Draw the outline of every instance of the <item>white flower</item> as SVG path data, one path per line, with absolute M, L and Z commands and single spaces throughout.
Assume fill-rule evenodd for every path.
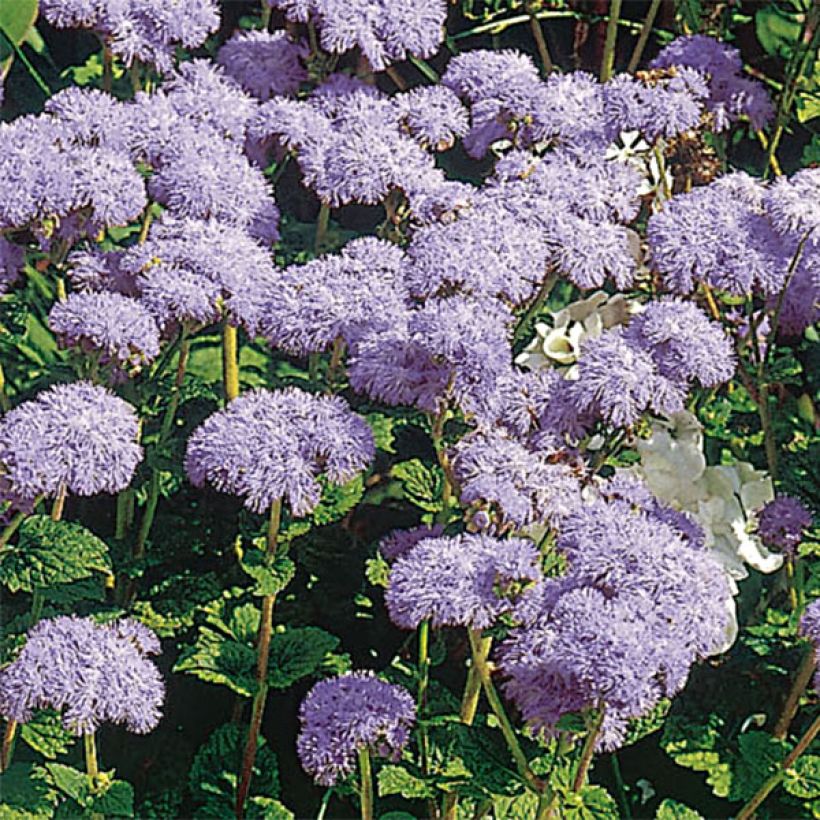
M 574 302 L 552 315 L 552 324 L 538 322 L 535 326 L 536 335 L 515 360 L 516 364 L 535 370 L 555 364 L 568 367 L 574 364 L 579 358 L 582 343 L 589 338 L 597 338 L 607 329 L 627 322 L 630 316 L 642 309 L 640 304 L 619 294 L 610 298 L 604 291 L 597 291 L 585 299 Z
M 637 443 L 642 462 L 636 471 L 656 496 L 677 509 L 691 513 L 704 530 L 707 546 L 711 548 L 733 580 L 747 577 L 746 563 L 765 574 L 777 570 L 783 563 L 782 555 L 769 552 L 755 535 L 751 534 L 757 511 L 775 497 L 770 476 L 743 461 L 728 465 L 707 466 L 702 449 L 702 429 L 693 414 L 685 412 L 673 416 L 668 423 L 658 422 L 653 425 L 652 434 L 648 439 Z

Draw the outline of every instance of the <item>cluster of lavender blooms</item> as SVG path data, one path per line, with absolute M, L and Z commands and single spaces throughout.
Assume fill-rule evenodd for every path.
M 817 299 L 820 289 L 820 235 L 815 205 L 820 189 L 820 169 L 807 169 L 767 186 L 742 172 L 727 175 L 706 186 L 675 196 L 663 210 L 650 218 L 647 230 L 651 257 L 668 290 L 681 294 L 688 294 L 698 285 L 705 285 L 738 296 L 754 293 L 767 298 L 774 304 L 786 287 L 779 327 L 788 334 L 798 334 L 819 318 Z M 796 258 L 796 265 L 790 275 L 792 263 Z
M 175 47 L 197 48 L 204 42 L 208 35 L 218 29 L 220 18 L 216 0 L 186 0 L 183 8 L 177 3 L 164 0 L 60 0 L 41 0 L 40 12 L 50 24 L 58 28 L 84 28 L 92 30 L 106 42 L 112 53 L 129 66 L 138 61 L 155 66 L 159 71 L 168 72 L 173 68 Z
M 397 760 L 408 741 L 415 722 L 415 702 L 410 693 L 402 687 L 382 681 L 369 673 L 355 672 L 319 682 L 311 689 L 300 707 L 301 731 L 297 740 L 297 749 L 303 767 L 321 785 L 332 786 L 352 772 L 355 767 L 358 752 L 365 749 L 380 757 Z
M 128 486 L 144 453 L 138 443 L 139 421 L 132 406 L 103 387 L 85 381 L 51 387 L 13 409 L 0 418 L 0 457 L 2 493 L 4 498 L 32 500 L 40 496 L 55 496 L 62 491 L 83 496 L 117 492 Z
M 434 55 L 443 39 L 447 9 L 446 0 L 420 0 L 410 3 L 399 0 L 267 0 L 268 5 L 283 12 L 289 21 L 314 25 L 322 48 L 332 54 L 341 54 L 357 47 L 373 69 L 379 72 L 392 63 L 403 61 L 410 56 L 425 57 Z
M 371 237 L 364 237 L 348 243 L 339 255 L 325 255 L 303 265 L 295 265 L 279 270 L 271 277 L 263 299 L 263 315 L 260 332 L 276 347 L 297 355 L 327 350 L 337 339 L 352 347 L 365 328 L 370 332 L 388 331 L 395 316 L 405 310 L 409 301 L 402 273 L 403 251 L 394 244 Z
M 717 386 L 729 380 L 735 371 L 735 358 L 730 338 L 717 322 L 712 321 L 694 304 L 672 297 L 647 304 L 632 320 L 627 327 L 617 326 L 582 344 L 576 372 L 556 383 L 552 398 L 541 421 L 544 428 L 579 436 L 590 430 L 598 420 L 619 428 L 631 426 L 648 410 L 661 415 L 671 415 L 683 410 L 685 399 L 696 382 L 705 387 Z
M 149 628 L 130 618 L 98 624 L 90 618 L 72 616 L 42 620 L 28 632 L 25 645 L 15 660 L 0 671 L 0 713 L 8 720 L 25 723 L 31 720 L 35 710 L 49 708 L 59 711 L 66 729 L 77 735 L 93 733 L 102 723 L 124 724 L 129 731 L 142 734 L 152 731 L 160 721 L 165 689 L 159 670 L 149 656 L 161 654 L 159 639 Z
M 308 49 L 304 43 L 292 42 L 284 31 L 271 32 L 252 30 L 236 32 L 221 48 L 218 54 L 218 63 L 225 68 L 226 73 L 238 82 L 246 92 L 263 101 L 276 97 L 294 95 L 308 79 L 308 73 L 303 63 L 308 54 Z
M 758 533 L 762 541 L 769 546 L 776 548 L 788 555 L 795 556 L 798 547 L 802 540 L 806 529 L 812 525 L 813 517 L 811 512 L 797 499 L 790 496 L 782 495 L 769 502 L 761 511 L 758 518 Z
M 391 620 L 401 628 L 416 629 L 422 621 L 429 620 L 433 627 L 462 626 L 479 629 L 494 625 L 503 614 L 516 622 L 525 620 L 535 601 L 539 598 L 543 583 L 539 552 L 530 540 L 518 538 L 500 539 L 482 534 L 464 534 L 452 537 L 424 537 L 400 555 L 393 564 L 385 600 Z
M 517 705 L 528 724 L 537 732 L 551 732 L 563 714 L 602 708 L 605 715 L 598 748 L 614 749 L 622 742 L 628 720 L 648 713 L 661 698 L 673 696 L 684 686 L 691 666 L 696 660 L 724 651 L 733 642 L 735 633 L 734 606 L 729 583 L 716 560 L 700 541 L 696 525 L 670 510 L 665 513 L 642 484 L 620 482 L 618 487 L 603 489 L 601 497 L 580 506 L 563 520 L 556 547 L 567 559 L 567 572 L 559 578 L 545 582 L 536 617 L 511 634 L 500 646 L 498 654 L 507 696 Z
M 372 433 L 365 420 L 352 411 L 342 398 L 314 395 L 296 388 L 275 391 L 259 390 L 247 393 L 232 401 L 227 408 L 212 415 L 196 429 L 189 439 L 185 464 L 188 475 L 194 485 L 199 486 L 209 483 L 218 490 L 244 497 L 246 507 L 257 512 L 265 512 L 277 499 L 286 499 L 294 515 L 305 515 L 315 508 L 321 497 L 320 474 L 332 483 L 341 484 L 351 479 L 370 462 L 375 451 Z
M 87 293 L 76 292 L 56 303 L 49 314 L 49 326 L 56 336 L 60 344 L 67 347 L 75 346 L 85 353 L 100 351 L 100 364 L 113 363 L 119 372 L 126 371 L 134 372 L 139 370 L 143 364 L 150 363 L 160 352 L 160 330 L 154 317 L 145 306 L 135 299 L 115 292 Z
M 470 130 L 464 146 L 473 157 L 482 158 L 494 144 L 506 140 L 521 148 L 544 145 L 563 146 L 576 152 L 601 151 L 623 131 L 638 131 L 652 143 L 662 137 L 669 138 L 698 127 L 707 110 L 721 129 L 742 116 L 748 117 L 756 128 L 762 128 L 774 113 L 763 85 L 743 77 L 739 52 L 707 37 L 681 38 L 663 50 L 652 65 L 657 70 L 635 77 L 620 75 L 604 85 L 585 72 L 552 76 L 542 81 L 531 58 L 514 51 L 470 51 L 451 60 L 442 83 L 457 93 L 470 107 Z

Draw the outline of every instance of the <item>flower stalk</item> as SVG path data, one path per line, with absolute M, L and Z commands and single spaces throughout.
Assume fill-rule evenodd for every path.
M 238 351 L 238 328 L 226 318 L 223 325 L 222 352 L 223 374 L 223 391 L 226 404 L 239 396 L 240 388 L 240 381 Z
M 373 820 L 374 812 L 374 796 L 372 770 L 369 747 L 365 746 L 358 750 L 358 759 L 361 782 L 360 800 L 361 806 L 361 820 Z
M 798 670 L 780 716 L 772 734 L 776 739 L 783 740 L 787 737 L 789 729 L 798 709 L 800 700 L 808 685 L 817 665 L 817 656 L 816 649 L 812 646 L 803 659 Z
M 273 624 L 273 612 L 276 595 L 264 595 L 257 642 L 256 691 L 253 701 L 251 721 L 244 751 L 236 800 L 236 817 L 241 820 L 244 815 L 244 808 L 249 792 L 259 735 L 261 729 L 268 689 L 268 663 Z M 282 499 L 278 498 L 271 504 L 268 526 L 266 558 L 270 561 L 275 557 L 277 546 L 277 539 L 281 523 L 282 507 Z
M 622 0 L 611 0 L 610 7 L 610 13 L 606 28 L 605 43 L 600 76 L 602 82 L 606 82 L 611 79 L 613 74 L 616 42 L 617 38 L 617 28 L 621 10 Z
M 593 757 L 595 744 L 598 738 L 603 722 L 605 714 L 604 704 L 600 704 L 595 713 L 595 716 L 589 721 L 589 727 L 573 782 L 573 791 L 576 792 L 580 791 L 586 780 L 587 774 Z

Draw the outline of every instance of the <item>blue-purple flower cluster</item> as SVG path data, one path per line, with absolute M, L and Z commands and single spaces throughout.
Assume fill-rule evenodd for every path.
M 339 397 L 319 396 L 294 388 L 276 391 L 258 390 L 247 393 L 232 401 L 225 409 L 213 414 L 189 438 L 185 465 L 190 479 L 197 487 L 209 483 L 218 490 L 243 497 L 248 508 L 257 512 L 267 511 L 275 500 L 285 499 L 296 516 L 306 515 L 315 508 L 321 497 L 320 476 L 338 485 L 350 480 L 369 463 L 374 454 L 373 436 L 367 423 Z
M 303 767 L 320 785 L 333 786 L 354 770 L 358 752 L 365 749 L 379 757 L 397 760 L 408 740 L 416 719 L 414 698 L 403 687 L 382 681 L 369 673 L 357 672 L 322 681 L 312 688 L 300 707 L 301 730 L 297 740 L 297 749 Z
M 161 650 L 158 638 L 149 628 L 131 618 L 100 624 L 91 619 L 72 616 L 43 620 L 29 630 L 24 647 L 15 660 L 0 672 L 0 713 L 8 720 L 25 723 L 31 720 L 36 710 L 50 708 L 62 713 L 64 728 L 77 735 L 93 733 L 102 723 L 124 724 L 129 731 L 144 734 L 154 729 L 160 721 L 165 689 L 159 670 L 149 656 L 159 654 Z
M 135 411 L 129 404 L 106 389 L 88 382 L 76 382 L 52 387 L 12 409 L 0 419 L 0 466 L 2 470 L 3 495 L 32 500 L 41 496 L 55 496 L 62 492 L 84 496 L 118 492 L 129 485 L 143 454 L 138 442 L 139 422 Z
M 512 634 L 500 647 L 499 658 L 507 692 L 533 730 L 551 732 L 562 715 L 603 707 L 605 715 L 599 746 L 612 749 L 621 743 L 628 720 L 648 713 L 663 697 L 671 697 L 682 688 L 694 661 L 725 650 L 733 642 L 734 604 L 729 583 L 715 558 L 703 547 L 682 536 L 679 529 L 624 499 L 600 500 L 586 502 L 563 520 L 556 547 L 567 559 L 567 571 L 561 578 L 544 583 L 538 617 Z

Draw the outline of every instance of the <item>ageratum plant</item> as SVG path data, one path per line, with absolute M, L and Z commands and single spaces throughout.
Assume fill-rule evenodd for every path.
M 173 0 L 0 0 L 0 580 L 5 592 L 0 650 L 0 817 L 466 818 L 815 817 L 820 794 L 817 646 L 820 634 L 816 380 L 820 280 L 820 147 L 815 131 L 820 8 L 797 0 L 754 6 L 612 1 L 588 13 L 576 4 L 477 0 Z

